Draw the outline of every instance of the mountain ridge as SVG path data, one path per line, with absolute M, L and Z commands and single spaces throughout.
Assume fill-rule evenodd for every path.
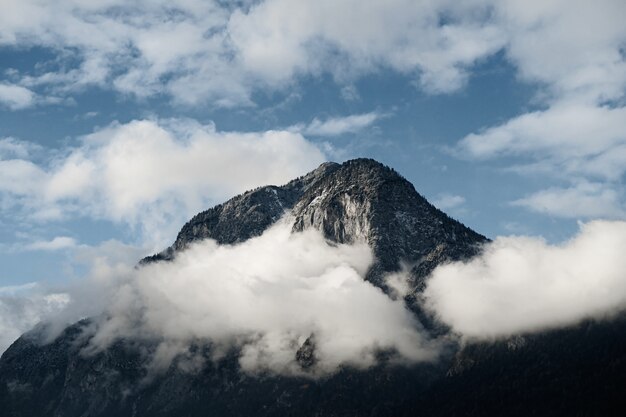
M 399 271 L 403 263 L 411 268 L 415 287 L 422 285 L 421 281 L 440 262 L 465 259 L 478 253 L 480 245 L 488 240 L 438 209 L 417 192 L 412 184 L 394 170 L 372 159 L 358 158 L 339 164 L 332 162 L 323 163 L 316 169 L 282 186 L 262 186 L 234 197 L 223 203 L 197 214 L 183 226 L 172 246 L 157 254 L 144 258 L 142 263 L 173 259 L 174 255 L 194 242 L 205 239 L 214 239 L 220 244 L 235 244 L 259 235 L 289 211 L 295 220 L 292 229 L 295 233 L 310 228 L 320 230 L 328 240 L 337 243 L 352 243 L 362 238 L 372 247 L 376 260 L 367 276 L 368 280 L 384 288 L 383 276 L 387 273 Z

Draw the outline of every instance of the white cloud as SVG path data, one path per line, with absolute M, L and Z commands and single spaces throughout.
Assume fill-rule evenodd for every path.
M 558 170 L 577 175 L 591 175 L 610 180 L 620 178 L 626 170 L 626 159 L 622 159 L 626 145 L 626 108 L 613 108 L 606 106 L 595 106 L 570 103 L 558 103 L 546 110 L 525 114 L 510 120 L 499 126 L 492 127 L 480 133 L 467 135 L 459 144 L 463 152 L 479 159 L 498 156 L 523 156 L 547 160 Z
M 44 171 L 34 163 L 27 160 L 19 159 L 10 159 L 8 160 L 0 160 L 0 191 L 3 195 L 7 193 L 24 196 L 41 192 L 43 182 L 45 175 Z
M 512 202 L 513 205 L 525 207 L 533 211 L 558 217 L 579 219 L 584 218 L 626 218 L 626 211 L 623 196 L 616 190 L 604 184 L 582 182 L 567 188 L 551 188 L 539 191 L 521 199 Z
M 595 106 L 570 103 L 558 103 L 546 110 L 522 115 L 499 126 L 490 128 L 481 133 L 468 135 L 459 144 L 462 154 L 477 158 L 518 157 L 532 162 L 514 164 L 512 169 L 525 175 L 537 175 L 565 181 L 571 185 L 549 188 L 538 191 L 529 196 L 516 200 L 513 204 L 531 209 L 536 212 L 570 218 L 592 217 L 614 218 L 623 217 L 626 210 L 622 193 L 622 179 L 626 171 L 626 108 L 612 108 L 608 106 Z
M 369 127 L 385 115 L 378 112 L 370 112 L 368 113 L 358 114 L 341 117 L 333 117 L 322 121 L 316 118 L 307 126 L 297 125 L 290 128 L 288 130 L 301 132 L 306 135 L 317 136 L 336 136 L 348 133 L 355 133 Z
M 0 82 L 0 106 L 3 105 L 11 110 L 20 110 L 32 107 L 37 105 L 54 104 L 58 104 L 70 102 L 70 100 L 65 100 L 56 96 L 40 96 L 28 88 L 20 85 Z
M 455 195 L 446 193 L 442 193 L 433 202 L 433 204 L 440 209 L 445 211 L 445 210 L 457 208 L 465 203 L 465 198 L 459 195 Z
M 20 110 L 32 106 L 35 102 L 36 95 L 30 90 L 24 87 L 17 85 L 5 83 L 0 83 L 0 103 L 12 110 Z
M 623 24 L 626 13 L 626 8 L 621 0 L 602 0 L 592 3 L 582 0 L 523 1 L 506 0 L 494 3 L 495 18 L 506 31 L 509 39 L 506 51 L 509 58 L 516 66 L 524 79 L 545 84 L 553 98 L 560 100 L 565 98 L 579 102 L 594 102 L 616 99 L 623 96 L 626 83 L 626 63 L 622 50 L 626 37 L 626 29 Z
M 0 295 L 14 295 L 24 291 L 31 290 L 37 287 L 37 283 L 35 282 L 29 282 L 29 283 L 17 285 L 0 287 Z
M 71 248 L 75 247 L 77 243 L 74 238 L 69 237 L 65 236 L 58 236 L 48 241 L 37 241 L 26 245 L 25 249 L 35 251 L 54 251 Z
M 21 206 L 28 215 L 41 220 L 76 215 L 83 215 L 115 221 L 142 228 L 145 239 L 160 247 L 170 241 L 182 223 L 195 213 L 232 195 L 262 185 L 284 183 L 318 166 L 326 158 L 320 150 L 297 133 L 284 131 L 273 131 L 246 133 L 216 131 L 213 125 L 201 125 L 189 120 L 148 121 L 144 120 L 120 124 L 115 123 L 95 133 L 85 136 L 77 147 L 66 149 L 61 155 L 50 160 L 47 165 L 39 165 L 24 159 L 0 160 L 0 198 L 13 205 Z
M 585 318 L 603 318 L 626 308 L 626 259 L 623 255 L 626 250 L 626 222 L 594 221 L 581 226 L 581 231 L 574 239 L 561 245 L 553 246 L 540 239 L 528 237 L 501 237 L 486 245 L 483 254 L 467 262 L 457 262 L 439 266 L 428 279 L 424 295 L 426 303 L 437 315 L 455 331 L 468 338 L 486 338 L 506 336 L 517 333 L 535 331 L 573 324 Z
M 478 59 L 498 50 L 504 44 L 499 29 L 489 24 L 479 25 L 473 20 L 484 8 L 474 3 L 474 15 L 462 13 L 468 10 L 465 5 L 451 2 L 424 2 L 417 4 L 406 0 L 361 2 L 355 1 L 301 1 L 269 0 L 254 6 L 247 14 L 236 10 L 229 20 L 229 32 L 245 66 L 261 76 L 270 84 L 284 82 L 299 73 L 309 74 L 328 71 L 339 78 L 349 78 L 384 68 L 406 73 L 420 73 L 420 82 L 428 90 L 440 92 L 454 91 L 464 83 L 466 69 Z M 440 14 L 449 14 L 457 19 L 444 27 L 439 25 Z
M 215 358 L 232 346 L 241 349 L 240 366 L 247 373 L 270 371 L 274 373 L 322 376 L 335 372 L 342 365 L 364 368 L 374 365 L 381 350 L 394 352 L 391 360 L 401 364 L 436 360 L 439 344 L 423 335 L 421 325 L 406 307 L 402 298 L 392 298 L 363 278 L 373 260 L 371 250 L 364 241 L 353 245 L 330 245 L 318 230 L 292 234 L 293 218 L 287 216 L 260 236 L 236 245 L 217 245 L 212 239 L 197 243 L 177 255 L 175 261 L 151 264 L 135 268 L 142 250 L 113 240 L 94 247 L 77 245 L 73 250 L 75 263 L 83 263 L 89 270 L 62 292 L 46 291 L 37 284 L 0 288 L 0 330 L 4 330 L 0 343 L 1 350 L 41 320 L 46 322 L 47 336 L 53 338 L 68 324 L 85 317 L 96 317 L 97 324 L 86 354 L 104 349 L 119 338 L 154 341 L 159 347 L 147 356 L 149 372 L 158 372 L 168 367 L 176 355 L 193 356 L 188 350 L 192 342 L 210 342 Z M 296 361 L 296 352 L 311 334 L 315 342 L 315 366 L 304 371 Z M 192 357 L 199 365 L 204 358 Z M 390 282 L 402 279 L 390 276 Z
M 128 268 L 123 279 L 119 279 L 120 271 L 105 271 L 101 276 L 112 276 L 111 283 L 115 289 L 107 306 L 106 320 L 100 324 L 90 344 L 97 350 L 105 347 L 118 338 L 146 338 L 161 343 L 153 359 L 155 368 L 167 366 L 174 355 L 186 353 L 191 340 L 209 340 L 218 348 L 235 345 L 243 348 L 239 363 L 244 371 L 253 372 L 267 370 L 278 373 L 299 374 L 303 372 L 296 361 L 296 351 L 309 336 L 314 335 L 317 363 L 312 372 L 314 376 L 334 372 L 340 364 L 366 368 L 376 363 L 376 352 L 381 349 L 395 349 L 400 361 L 429 361 L 436 357 L 436 348 L 420 334 L 420 325 L 405 307 L 403 300 L 393 300 L 363 278 L 372 260 L 371 251 L 365 243 L 353 245 L 329 245 L 317 230 L 293 234 L 290 220 L 282 220 L 259 237 L 234 246 L 219 246 L 212 240 L 201 242 L 178 254 L 173 262 L 151 264 L 138 269 Z
M 42 148 L 39 145 L 24 141 L 11 137 L 0 138 L 0 160 L 15 158 L 23 159 L 29 157 L 31 153 Z

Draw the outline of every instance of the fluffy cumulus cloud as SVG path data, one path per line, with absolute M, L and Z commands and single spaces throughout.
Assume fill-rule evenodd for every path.
M 577 101 L 588 102 L 617 99 L 623 96 L 626 79 L 626 64 L 622 50 L 626 37 L 626 30 L 622 23 L 626 15 L 626 8 L 621 0 L 602 0 L 592 3 L 581 0 L 524 1 L 507 0 L 494 3 L 496 19 L 507 26 L 509 40 L 506 53 L 518 69 L 521 77 L 529 81 L 544 83 L 555 100 L 564 97 Z
M 3 3 L 4 14 L 0 19 L 0 44 L 21 47 L 40 46 L 55 52 L 56 59 L 28 70 L 10 72 L 10 79 L 22 89 L 47 89 L 65 95 L 91 84 L 141 96 L 165 93 L 177 101 L 192 104 L 208 100 L 215 104 L 226 106 L 250 104 L 251 93 L 258 89 L 283 89 L 301 75 L 331 74 L 339 82 L 347 84 L 355 77 L 385 69 L 413 75 L 424 89 L 433 92 L 451 92 L 462 86 L 467 78 L 467 70 L 478 60 L 500 49 L 506 41 L 503 30 L 489 21 L 489 7 L 475 2 L 460 5 L 456 2 L 414 2 L 407 0 L 381 1 L 298 1 L 271 0 L 231 4 L 215 1 L 142 1 L 131 4 L 117 0 L 101 0 L 90 2 L 63 0 L 52 5 L 31 0 L 11 1 Z M 13 105 L 21 107 L 23 100 Z
M 13 152 L 0 162 L 0 196 L 4 205 L 18 205 L 29 217 L 37 219 L 52 219 L 80 215 L 102 218 L 141 228 L 146 239 L 159 246 L 170 240 L 182 222 L 211 203 L 216 203 L 229 196 L 260 185 L 283 183 L 316 167 L 325 160 L 324 153 L 298 133 L 283 131 L 270 131 L 253 133 L 219 132 L 211 125 L 200 125 L 190 120 L 175 120 L 161 121 L 142 120 L 121 124 L 116 123 L 82 138 L 79 145 L 57 153 L 47 161 L 38 163 L 31 160 L 20 142 L 4 140 L 3 147 Z
M 566 326 L 587 318 L 605 318 L 626 309 L 626 260 L 623 255 L 626 248 L 626 222 L 616 221 L 594 221 L 581 225 L 581 231 L 575 238 L 561 245 L 550 245 L 541 239 L 526 237 L 502 237 L 487 245 L 482 255 L 467 262 L 452 263 L 438 267 L 427 282 L 424 294 L 425 304 L 455 331 L 468 338 L 491 338 Z
M 32 106 L 35 100 L 35 94 L 27 88 L 17 85 L 4 83 L 0 83 L 0 104 L 5 106 L 13 110 L 18 110 Z
M 435 92 L 451 92 L 463 85 L 466 75 L 465 69 L 481 58 L 499 49 L 503 44 L 502 31 L 484 20 L 479 24 L 481 12 L 487 14 L 487 9 L 477 4 L 466 5 L 455 2 L 413 2 L 404 0 L 384 1 L 305 1 L 268 0 L 257 5 L 247 12 L 235 11 L 229 21 L 229 32 L 245 66 L 261 76 L 270 83 L 283 81 L 298 73 L 312 73 L 329 72 L 339 79 L 346 79 L 380 69 L 390 69 L 401 72 L 419 74 L 419 81 L 425 89 Z M 440 25 L 442 15 L 449 17 L 449 24 Z M 472 9 L 475 15 L 464 13 Z
M 173 262 L 151 264 L 138 269 L 129 268 L 123 275 L 119 269 L 114 270 L 110 304 L 106 310 L 106 319 L 100 323 L 90 343 L 93 349 L 102 349 L 118 338 L 155 340 L 158 344 L 151 366 L 158 368 L 167 367 L 176 355 L 185 355 L 193 341 L 212 342 L 216 352 L 235 346 L 241 349 L 240 366 L 247 372 L 267 371 L 289 374 L 301 374 L 305 372 L 296 360 L 297 351 L 309 337 L 314 343 L 315 366 L 307 372 L 312 375 L 321 375 L 333 372 L 342 364 L 362 368 L 374 365 L 379 351 L 394 351 L 399 362 L 431 361 L 437 356 L 435 346 L 421 335 L 419 324 L 401 300 L 393 300 L 363 278 L 372 260 L 371 252 L 367 244 L 345 245 L 329 245 L 317 230 L 291 234 L 291 222 L 283 220 L 260 236 L 234 246 L 220 246 L 209 240 L 194 245 L 178 255 Z M 100 272 L 100 279 L 103 283 L 111 271 Z

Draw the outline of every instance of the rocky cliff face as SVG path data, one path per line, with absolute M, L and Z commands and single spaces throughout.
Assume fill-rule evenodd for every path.
M 342 367 L 336 374 L 320 379 L 268 375 L 252 376 L 239 372 L 237 350 L 226 352 L 220 360 L 208 360 L 199 372 L 186 372 L 174 362 L 164 374 L 146 380 L 143 354 L 154 346 L 122 340 L 95 356 L 82 354 L 89 340 L 92 321 L 85 320 L 70 327 L 51 343 L 42 342 L 40 329 L 33 330 L 14 343 L 0 358 L 0 415 L 9 417 L 28 416 L 278 416 L 385 416 L 576 415 L 623 416 L 626 367 L 626 320 L 622 317 L 610 322 L 589 322 L 568 329 L 518 337 L 493 343 L 470 344 L 462 348 L 451 344 L 439 363 L 401 366 L 381 358 L 379 365 L 365 371 Z M 385 290 L 382 274 L 407 266 L 412 270 L 413 293 L 406 298 L 410 305 L 421 290 L 424 277 L 441 262 L 466 258 L 476 254 L 485 238 L 435 208 L 416 192 L 412 185 L 393 170 L 372 160 L 360 159 L 340 164 L 326 163 L 314 171 L 283 186 L 269 186 L 250 191 L 195 216 L 182 229 L 170 248 L 141 262 L 145 263 L 170 261 L 193 242 L 210 237 L 223 244 L 242 242 L 261 233 L 285 214 L 290 213 L 294 232 L 315 227 L 333 242 L 367 241 L 377 258 L 366 278 Z M 304 368 L 315 365 L 315 341 L 313 335 L 298 349 L 296 361 Z M 211 347 L 199 343 L 189 348 L 209 358 Z M 418 307 L 413 310 L 425 322 L 429 320 Z M 435 326 L 427 326 L 432 332 L 446 332 Z

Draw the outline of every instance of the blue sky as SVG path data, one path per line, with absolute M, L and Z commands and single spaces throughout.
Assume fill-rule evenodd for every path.
M 197 212 L 252 187 L 270 183 L 281 184 L 328 160 L 341 161 L 357 157 L 372 157 L 398 170 L 428 199 L 465 224 L 490 237 L 513 234 L 541 236 L 551 243 L 571 239 L 582 220 L 626 218 L 623 184 L 626 167 L 626 4 L 620 0 L 593 1 L 327 1 L 281 0 L 217 2 L 195 0 L 126 2 L 114 0 L 41 2 L 32 0 L 7 0 L 0 18 L 0 281 L 0 294 L 15 291 L 15 286 L 58 285 L 77 279 L 101 257 L 127 263 L 167 246 L 183 223 Z

